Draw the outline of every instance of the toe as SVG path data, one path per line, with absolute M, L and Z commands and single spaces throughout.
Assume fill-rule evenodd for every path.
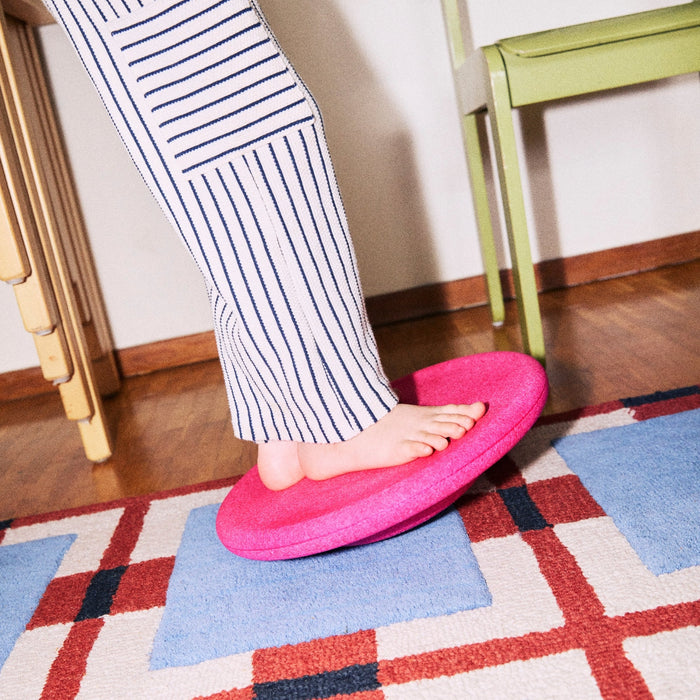
M 426 432 L 423 436 L 423 441 L 435 451 L 441 451 L 447 448 L 449 444 L 449 438 L 437 432 Z
M 421 442 L 412 442 L 411 451 L 411 455 L 410 459 L 415 459 L 423 457 L 427 457 L 431 455 L 436 449 L 434 446 L 427 442 Z
M 481 402 L 477 402 L 467 406 L 465 411 L 467 415 L 475 421 L 481 418 L 485 414 L 486 410 L 486 405 Z
M 453 439 L 458 439 L 464 436 L 467 431 L 473 427 L 474 421 L 470 419 L 466 419 L 459 416 L 454 416 L 436 422 L 434 429 L 436 433 L 446 438 Z

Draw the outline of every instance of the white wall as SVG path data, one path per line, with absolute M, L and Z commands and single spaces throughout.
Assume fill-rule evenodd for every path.
M 262 5 L 281 42 L 320 104 L 355 243 L 367 296 L 480 274 L 480 262 L 439 0 L 262 0 Z M 521 137 L 534 257 L 539 260 L 590 252 L 700 229 L 700 90 L 697 75 L 521 111 Z M 48 71 L 90 236 L 117 347 L 123 348 L 211 328 L 204 289 L 180 242 L 173 235 L 112 131 L 111 123 L 58 26 L 40 30 Z M 671 4 L 658 0 L 591 0 L 587 3 L 553 3 L 548 0 L 470 0 L 469 31 L 478 44 L 501 36 Z M 37 365 L 30 337 L 22 331 L 11 288 L 0 286 L 0 314 L 3 330 L 0 352 L 0 372 Z

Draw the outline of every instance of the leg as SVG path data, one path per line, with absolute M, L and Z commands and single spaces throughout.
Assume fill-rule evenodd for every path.
M 477 125 L 476 105 L 471 105 L 467 108 L 463 106 L 462 131 L 465 153 L 468 165 L 474 205 L 477 223 L 490 307 L 494 326 L 501 326 L 505 319 L 505 309 L 493 234 L 492 224 L 485 182 L 482 154 Z M 461 24 L 460 10 L 457 0 L 443 0 L 442 4 L 452 55 L 453 68 L 456 73 L 465 66 L 466 55 Z
M 488 110 L 495 146 L 498 170 L 513 268 L 513 275 L 525 351 L 543 363 L 545 359 L 544 339 L 535 278 L 531 254 L 518 161 L 507 80 L 501 56 L 496 47 L 486 47 L 483 51 L 491 83 Z
M 178 2 L 167 0 L 142 4 L 54 0 L 48 4 L 71 38 L 141 173 L 205 277 L 214 316 L 216 334 L 237 436 L 258 442 L 277 440 L 324 442 L 348 439 L 386 414 L 397 402 L 380 367 L 373 336 L 366 318 L 349 237 L 316 106 L 279 49 L 255 5 L 247 0 Z
M 248 0 L 173 2 L 152 2 L 131 11 L 104 0 L 87 3 L 50 0 L 49 5 L 67 30 L 143 176 L 204 275 L 213 310 L 216 336 L 237 436 L 262 443 L 262 465 L 269 464 L 266 454 L 281 454 L 283 444 L 348 442 L 391 412 L 397 401 L 381 368 L 374 339 L 367 320 L 353 252 L 316 105 L 278 47 L 256 5 Z M 290 465 L 277 465 L 289 472 L 277 485 L 283 487 L 299 477 L 298 469 L 312 460 L 305 457 Z M 450 427 L 441 438 L 446 441 L 455 430 Z
M 477 125 L 477 118 L 475 114 L 463 115 L 463 136 L 468 164 L 479 237 L 493 324 L 497 326 L 502 326 L 505 320 L 505 310 L 492 224 L 486 187 L 482 154 Z

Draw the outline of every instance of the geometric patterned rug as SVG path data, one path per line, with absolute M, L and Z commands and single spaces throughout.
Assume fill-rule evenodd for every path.
M 699 698 L 700 694 L 700 389 L 696 386 L 544 417 L 507 456 L 483 475 L 452 509 L 415 530 L 382 542 L 284 562 L 253 562 L 233 556 L 218 543 L 213 527 L 216 510 L 234 479 L 147 496 L 0 523 L 0 698 L 10 700 L 87 698 L 247 699 L 380 698 Z

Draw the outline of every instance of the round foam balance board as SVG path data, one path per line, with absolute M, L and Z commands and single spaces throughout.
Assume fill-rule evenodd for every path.
M 426 405 L 485 402 L 488 411 L 463 438 L 453 441 L 444 451 L 395 467 L 353 472 L 322 481 L 304 479 L 283 491 L 271 491 L 261 483 L 256 466 L 247 472 L 234 486 L 220 507 L 216 524 L 218 536 L 227 549 L 242 557 L 259 560 L 277 560 L 307 556 L 349 545 L 367 544 L 399 534 L 426 521 L 449 506 L 467 490 L 474 480 L 510 450 L 532 426 L 544 407 L 548 389 L 545 371 L 535 359 L 519 353 L 495 352 L 458 358 L 422 369 L 392 383 L 402 402 Z

